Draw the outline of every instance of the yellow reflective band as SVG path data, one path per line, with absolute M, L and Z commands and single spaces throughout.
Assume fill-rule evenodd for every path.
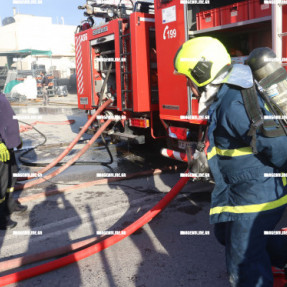
M 2 199 L 0 199 L 0 204 L 5 201 L 5 197 Z
M 236 206 L 221 206 L 215 207 L 210 209 L 210 215 L 218 214 L 221 213 L 225 212 L 234 213 L 253 213 L 258 212 L 265 211 L 277 208 L 287 203 L 287 195 L 285 195 L 285 196 L 277 200 L 270 202 L 259 204 L 250 205 Z
M 14 187 L 9 187 L 11 188 L 8 188 L 6 192 L 8 193 L 12 193 L 14 191 Z
M 268 111 L 270 112 L 270 110 L 267 104 L 265 102 L 264 104 L 264 108 Z
M 208 160 L 210 159 L 217 154 L 223 156 L 235 157 L 239 156 L 243 156 L 252 154 L 252 148 L 250 147 L 244 147 L 236 149 L 221 149 L 217 147 L 213 147 L 212 149 L 207 155 Z
M 283 186 L 286 186 L 287 184 L 287 178 L 286 177 L 282 177 Z
M 216 151 L 216 147 L 213 147 L 211 151 L 207 153 L 207 159 L 209 160 L 210 159 L 217 154 Z

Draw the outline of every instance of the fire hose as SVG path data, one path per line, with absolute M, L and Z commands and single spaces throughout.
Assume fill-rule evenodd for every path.
M 65 125 L 72 124 L 76 121 L 74 120 L 66 120 L 68 121 L 56 122 L 48 122 L 36 121 L 28 125 L 20 126 L 19 131 L 21 132 L 19 133 L 25 132 L 32 129 L 32 127 L 38 124 L 42 124 L 47 125 L 52 124 L 61 125 Z
M 95 243 L 96 240 L 99 240 L 99 237 L 94 237 L 74 243 L 70 245 L 61 247 L 43 252 L 22 257 L 13 258 L 13 259 L 0 262 L 0 272 L 2 272 L 29 264 L 33 263 L 54 257 L 63 255 L 75 250 L 85 247 L 92 243 Z
M 104 81 L 100 92 L 99 101 L 100 106 L 92 117 L 88 121 L 77 136 L 71 143 L 64 151 L 61 155 L 48 165 L 39 171 L 38 173 L 44 173 L 53 167 L 69 153 L 70 151 L 79 140 L 80 138 L 97 117 L 109 104 L 113 102 L 113 99 L 108 99 L 104 104 L 102 100 L 104 91 L 108 80 L 112 65 L 110 65 L 108 74 Z M 86 152 L 93 142 L 97 139 L 108 126 L 107 122 L 111 123 L 111 119 L 104 123 L 106 124 L 101 125 L 97 132 L 83 149 L 70 160 L 60 168 L 47 176 L 43 180 L 43 178 L 35 180 L 35 181 L 20 185 L 15 186 L 15 190 L 19 190 L 21 189 L 30 187 L 43 182 L 46 180 L 51 178 L 57 175 L 73 164 L 78 158 Z M 18 181 L 29 179 L 32 177 L 26 178 L 19 178 Z M 102 138 L 106 145 L 104 138 L 102 137 Z M 111 155 L 109 151 L 110 157 Z M 112 163 L 112 157 L 111 160 Z
M 40 167 L 42 168 L 47 166 L 49 164 L 46 162 L 32 162 L 23 156 L 25 155 L 45 144 L 47 140 L 46 136 L 40 131 L 33 126 L 31 125 L 31 129 L 35 130 L 38 134 L 44 138 L 44 141 L 34 146 L 28 147 L 24 149 L 27 150 L 20 154 L 19 158 L 18 158 L 21 163 L 22 164 L 26 166 L 35 167 Z M 102 162 L 90 161 L 78 161 L 72 164 L 75 165 L 97 165 L 97 164 L 105 166 L 109 165 L 113 163 L 113 157 L 110 150 L 108 145 L 107 142 L 104 142 L 104 148 L 107 150 L 110 160 L 106 162 L 100 161 Z M 54 147 L 61 147 L 68 146 L 71 144 L 69 143 L 56 143 L 58 144 L 53 144 L 45 145 L 45 148 Z M 67 162 L 59 162 L 54 165 L 56 166 L 62 166 Z M 79 144 L 83 142 L 87 142 L 88 140 L 81 139 L 78 141 L 78 145 Z M 18 181 L 27 180 L 27 177 L 23 178 L 17 178 Z M 24 124 L 28 126 L 31 124 L 26 123 Z M 55 124 L 50 122 L 49 124 Z M 22 149 L 21 149 L 17 151 L 24 150 Z M 99 149 L 100 147 L 96 148 Z
M 28 188 L 37 184 L 39 184 L 59 174 L 65 170 L 75 162 L 81 156 L 85 153 L 101 134 L 108 126 L 112 121 L 113 120 L 107 120 L 98 130 L 88 143 L 84 146 L 84 148 L 80 151 L 64 165 L 59 168 L 58 169 L 42 178 L 23 184 L 17 185 L 15 186 L 15 190 L 21 190 L 24 188 Z M 64 151 L 54 162 L 53 160 L 53 164 L 55 164 L 58 159 L 66 152 Z M 47 167 L 42 170 L 42 172 L 48 168 L 50 169 L 52 166 L 50 163 Z
M 121 231 L 119 235 L 114 235 L 103 240 L 91 246 L 58 259 L 24 270 L 11 274 L 1 277 L 0 286 L 4 286 L 42 274 L 65 266 L 70 264 L 81 260 L 101 251 L 113 245 L 127 237 L 136 231 L 144 225 L 150 221 L 168 205 L 171 200 L 176 196 L 185 185 L 189 179 L 188 177 L 181 177 L 179 181 L 176 184 L 165 197 L 158 202 L 154 207 L 133 223 Z
M 109 100 L 108 100 L 100 106 L 90 119 L 87 122 L 75 138 L 65 150 L 54 160 L 44 168 L 39 171 L 38 173 L 44 173 L 53 167 L 65 157 L 71 150 L 74 147 L 81 137 L 93 122 L 96 118 L 112 101 L 110 98 Z M 19 181 L 30 179 L 33 177 L 29 177 L 27 178 L 18 178 Z M 18 188 L 18 186 L 16 190 L 20 189 Z M 29 187 L 34 185 L 35 184 L 29 186 Z
M 95 242 L 98 238 L 94 237 L 89 239 L 51 250 L 46 251 L 41 253 L 24 256 L 19 257 L 1 262 L 0 263 L 0 272 L 2 272 L 28 264 L 44 260 L 53 257 L 57 256 L 61 256 L 70 251 L 86 247 L 87 245 Z M 22 197 L 18 200 L 22 203 L 28 202 L 34 200 L 41 198 L 58 194 L 63 192 L 67 192 L 76 189 L 103 184 L 110 184 L 113 182 L 123 180 L 130 179 L 141 176 L 155 175 L 159 175 L 164 171 L 173 171 L 177 170 L 177 165 L 172 167 L 167 167 L 167 168 L 151 170 L 134 173 L 129 175 L 125 178 L 116 178 L 100 179 L 95 181 L 87 182 L 71 186 L 67 188 L 59 189 L 55 189 L 40 193 L 28 196 Z
M 33 200 L 62 193 L 70 191 L 76 189 L 85 188 L 91 186 L 103 184 L 108 184 L 117 181 L 135 178 L 136 177 L 148 175 L 156 175 L 162 173 L 163 170 L 175 170 L 175 168 L 171 167 L 165 167 L 167 168 L 144 171 L 139 172 L 128 175 L 126 177 L 122 177 L 107 178 L 100 179 L 93 181 L 77 184 L 72 186 L 60 189 L 58 189 L 58 188 L 39 193 L 34 194 L 20 198 L 19 197 L 19 202 L 24 203 Z

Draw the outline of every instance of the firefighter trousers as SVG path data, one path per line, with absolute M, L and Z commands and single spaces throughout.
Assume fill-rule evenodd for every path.
M 282 216 L 285 208 L 281 208 L 274 211 L 269 211 L 258 215 L 252 219 L 244 219 L 236 221 L 225 222 L 216 224 L 214 229 L 216 238 L 221 244 L 225 245 L 226 264 L 230 282 L 232 287 L 273 287 L 273 276 L 271 266 L 282 268 L 287 264 L 287 235 L 275 235 L 274 229 Z
M 13 178 L 13 173 L 17 173 L 18 169 L 16 162 L 15 155 L 13 150 L 9 150 L 10 154 L 10 160 L 5 162 L 0 162 L 0 224 L 1 226 L 5 226 L 10 214 L 12 213 L 16 203 L 13 197 L 13 193 L 15 184 L 17 179 L 15 176 Z

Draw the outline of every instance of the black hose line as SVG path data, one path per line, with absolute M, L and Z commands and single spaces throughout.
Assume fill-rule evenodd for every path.
M 44 167 L 48 164 L 46 163 L 37 162 L 37 163 L 29 161 L 28 159 L 23 157 L 25 155 L 34 150 L 40 146 L 42 146 L 46 143 L 47 139 L 47 138 L 44 133 L 43 133 L 30 124 L 19 120 L 19 122 L 23 123 L 29 126 L 41 135 L 44 139 L 44 141 L 34 147 L 32 147 L 25 151 L 19 156 L 19 160 L 23 165 L 31 167 Z M 102 140 L 107 151 L 109 155 L 110 159 L 108 162 L 104 162 L 86 161 L 78 161 L 72 164 L 73 165 L 101 165 L 106 166 L 112 164 L 114 160 L 105 138 L 101 135 L 102 136 Z M 62 163 L 58 163 L 54 166 L 62 166 L 67 162 L 60 162 Z M 82 140 L 81 142 L 85 141 L 86 140 Z

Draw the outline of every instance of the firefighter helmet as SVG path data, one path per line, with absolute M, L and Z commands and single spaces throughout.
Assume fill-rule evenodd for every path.
M 210 37 L 196 37 L 184 43 L 178 50 L 175 56 L 174 61 L 174 67 L 176 72 L 184 75 L 191 79 L 191 80 L 196 86 L 201 87 L 206 85 L 215 79 L 217 75 L 219 75 L 221 71 L 225 70 L 224 68 L 231 64 L 231 58 L 223 44 L 218 40 L 214 38 Z

